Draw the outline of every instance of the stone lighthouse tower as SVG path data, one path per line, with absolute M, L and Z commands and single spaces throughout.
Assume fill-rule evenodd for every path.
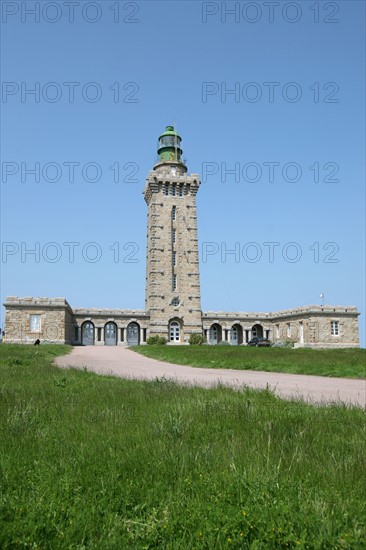
M 158 139 L 158 161 L 147 176 L 144 195 L 148 208 L 147 237 L 146 304 L 146 308 L 150 315 L 150 336 L 157 335 L 165 336 L 170 343 L 182 343 L 187 342 L 191 333 L 202 333 L 202 314 L 201 310 L 196 208 L 196 195 L 200 185 L 199 174 L 187 174 L 187 169 L 182 159 L 181 138 L 172 126 L 168 126 Z

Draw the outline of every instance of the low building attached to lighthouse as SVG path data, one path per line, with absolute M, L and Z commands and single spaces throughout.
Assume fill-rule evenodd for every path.
M 191 334 L 203 334 L 208 344 L 218 344 L 223 341 L 234 345 L 246 345 L 252 337 L 265 337 L 274 342 L 288 340 L 300 347 L 329 347 L 334 348 L 359 347 L 358 312 L 355 306 L 307 306 L 276 312 L 201 312 L 201 300 L 197 224 L 196 196 L 200 186 L 199 174 L 187 174 L 187 168 L 182 158 L 181 138 L 172 125 L 167 127 L 158 140 L 158 161 L 147 176 L 144 195 L 147 206 L 147 237 L 145 310 L 72 308 L 64 298 L 41 298 L 9 296 L 6 300 L 5 341 L 11 343 L 33 343 L 37 338 L 43 342 L 79 345 L 143 345 L 149 336 L 159 335 L 165 337 L 170 344 L 187 344 Z

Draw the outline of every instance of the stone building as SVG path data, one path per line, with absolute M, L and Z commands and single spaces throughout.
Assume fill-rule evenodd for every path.
M 148 211 L 147 230 L 146 279 L 145 310 L 72 308 L 64 298 L 42 298 L 9 296 L 6 300 L 5 341 L 12 343 L 33 343 L 38 337 L 42 342 L 67 343 L 78 345 L 135 345 L 144 344 L 149 336 L 158 335 L 165 336 L 170 344 L 186 344 L 192 333 L 202 333 L 209 344 L 218 344 L 223 341 L 236 345 L 245 345 L 254 337 L 265 337 L 274 342 L 289 340 L 299 347 L 359 347 L 357 307 L 348 306 L 308 306 L 274 312 L 202 312 L 201 305 L 197 225 L 196 198 L 200 185 L 199 174 L 187 174 L 187 167 L 182 159 L 181 138 L 171 125 L 159 138 L 158 161 L 147 176 L 144 195 Z

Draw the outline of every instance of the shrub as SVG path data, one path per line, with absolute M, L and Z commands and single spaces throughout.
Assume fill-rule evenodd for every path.
M 273 347 L 280 348 L 286 348 L 287 346 L 286 342 L 282 341 L 277 341 L 270 345 Z
M 293 348 L 296 341 L 295 339 L 286 339 L 285 342 L 287 347 L 289 348 Z
M 273 347 L 288 348 L 293 348 L 294 346 L 294 342 L 290 340 L 285 340 L 287 341 L 278 341 L 270 345 Z
M 218 343 L 218 345 L 225 346 L 229 346 L 231 345 L 228 341 L 222 340 Z
M 167 342 L 166 338 L 161 336 L 156 335 L 148 337 L 146 343 L 149 345 L 165 345 Z
M 202 345 L 204 342 L 204 338 L 202 334 L 198 333 L 191 333 L 189 339 L 189 344 L 192 345 Z

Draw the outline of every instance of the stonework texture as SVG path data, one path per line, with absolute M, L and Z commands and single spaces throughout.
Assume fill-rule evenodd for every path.
M 195 174 L 187 175 L 184 169 L 174 164 L 163 163 L 149 173 L 146 183 L 144 195 L 148 207 L 146 297 L 146 308 L 150 315 L 150 335 L 158 334 L 169 338 L 169 322 L 178 322 L 180 329 L 180 342 L 187 342 L 191 333 L 202 332 L 197 228 L 196 195 L 200 185 L 199 176 Z
M 69 341 L 68 329 L 72 316 L 72 310 L 64 298 L 41 298 L 25 297 L 20 299 L 16 297 L 8 297 L 6 302 L 5 333 L 5 341 L 16 343 L 32 343 L 37 339 L 49 343 L 65 343 Z M 35 316 L 40 315 L 40 326 L 35 328 L 31 326 L 31 315 Z
M 358 314 L 357 308 L 350 306 L 307 306 L 276 312 L 201 312 L 201 305 L 197 226 L 196 195 L 200 186 L 199 174 L 187 174 L 187 170 L 180 158 L 180 138 L 170 126 L 161 137 L 160 160 L 148 174 L 144 191 L 144 197 L 147 204 L 146 295 L 146 310 L 136 310 L 71 308 L 65 298 L 8 297 L 6 301 L 5 341 L 11 343 L 32 343 L 37 339 L 46 343 L 68 343 L 76 345 L 133 345 L 144 344 L 149 336 L 162 335 L 172 344 L 187 344 L 191 333 L 202 333 L 209 344 L 218 344 L 222 341 L 235 345 L 245 345 L 254 337 L 265 337 L 274 342 L 293 342 L 296 347 L 359 347 Z M 166 155 L 174 160 L 165 160 Z M 174 142 L 173 148 L 168 144 Z
M 178 319 L 184 336 L 179 343 L 186 343 L 187 337 L 185 319 L 193 320 L 180 311 L 180 307 L 175 311 L 168 307 L 165 312 L 158 311 L 159 317 L 153 316 L 160 324 L 151 326 L 151 317 L 147 311 L 139 310 L 110 310 L 71 308 L 64 298 L 28 298 L 8 297 L 6 303 L 6 326 L 5 341 L 11 343 L 32 343 L 38 338 L 43 343 L 67 343 L 75 345 L 84 345 L 83 328 L 90 322 L 94 328 L 93 345 L 106 345 L 106 327 L 112 323 L 115 327 L 115 340 L 109 341 L 109 345 L 144 344 L 148 336 L 156 334 L 168 336 L 170 320 Z M 215 344 L 226 341 L 233 345 L 246 345 L 253 336 L 263 336 L 269 338 L 272 342 L 287 341 L 293 342 L 296 347 L 331 348 L 359 347 L 358 314 L 356 307 L 334 306 L 307 306 L 300 308 L 269 313 L 223 312 L 200 312 L 198 321 L 199 325 L 189 325 L 189 331 L 204 334 L 208 343 Z M 30 324 L 30 315 L 41 315 L 40 329 L 32 332 Z M 137 340 L 129 341 L 131 327 L 137 329 Z M 332 334 L 332 322 L 337 324 L 337 334 Z

